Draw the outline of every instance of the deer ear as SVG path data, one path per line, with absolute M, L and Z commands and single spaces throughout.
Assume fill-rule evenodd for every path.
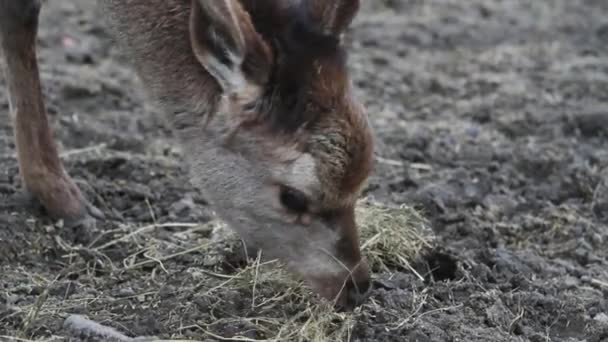
M 234 0 L 192 0 L 190 23 L 190 38 L 193 52 L 200 63 L 219 84 L 225 92 L 236 93 L 240 92 L 252 85 L 263 86 L 268 79 L 273 61 L 272 53 L 268 45 L 254 27 L 249 16 L 243 9 L 239 2 Z
M 349 27 L 359 10 L 360 6 L 360 0 L 337 0 L 333 1 L 321 0 L 303 0 L 300 5 L 304 7 L 305 12 L 308 16 L 308 20 L 321 34 L 338 37 Z

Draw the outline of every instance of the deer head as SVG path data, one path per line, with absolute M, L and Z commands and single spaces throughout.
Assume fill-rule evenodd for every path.
M 362 107 L 353 97 L 341 37 L 358 10 L 359 0 L 326 1 L 322 0 L 283 1 L 223 0 L 192 0 L 190 23 L 191 48 L 199 63 L 212 77 L 221 93 L 208 120 L 197 127 L 183 130 L 182 135 L 190 157 L 193 182 L 201 189 L 220 217 L 228 223 L 247 244 L 262 250 L 265 256 L 282 260 L 291 270 L 300 275 L 322 296 L 344 307 L 356 306 L 367 291 L 370 283 L 368 267 L 361 255 L 354 210 L 356 201 L 372 167 L 372 133 Z

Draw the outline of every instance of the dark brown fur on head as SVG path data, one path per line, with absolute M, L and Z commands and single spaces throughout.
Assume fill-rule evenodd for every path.
M 271 130 L 273 134 L 281 134 L 294 139 L 294 134 L 300 134 L 298 147 L 302 152 L 312 154 L 319 162 L 318 171 L 325 195 L 324 201 L 327 207 L 338 207 L 351 204 L 361 184 L 370 172 L 372 160 L 372 136 L 366 117 L 359 104 L 354 101 L 347 67 L 347 53 L 342 45 L 339 30 L 346 27 L 352 18 L 341 18 L 348 23 L 338 22 L 339 18 L 326 25 L 318 21 L 325 13 L 317 1 L 301 1 L 297 5 L 287 6 L 281 1 L 255 1 L 241 0 L 244 7 L 250 14 L 255 28 L 270 45 L 274 51 L 275 63 L 262 97 L 253 106 L 265 128 Z M 334 24 L 336 29 L 325 29 Z
M 321 187 L 317 204 L 322 216 L 339 230 L 340 239 L 336 247 L 339 258 L 350 268 L 360 264 L 361 258 L 358 235 L 354 214 L 355 202 L 364 181 L 371 171 L 373 155 L 373 141 L 370 127 L 363 109 L 353 98 L 351 83 L 347 68 L 347 55 L 340 37 L 343 29 L 347 27 L 358 7 L 358 1 L 336 2 L 355 4 L 341 17 L 334 18 L 330 12 L 343 10 L 319 1 L 302 1 L 294 7 L 285 6 L 283 1 L 267 1 L 263 2 L 242 0 L 245 8 L 250 13 L 253 24 L 272 49 L 275 60 L 268 82 L 264 87 L 263 94 L 253 105 L 261 127 L 266 130 L 280 143 L 294 143 L 297 150 L 311 155 L 316 162 L 316 175 Z M 362 263 L 358 272 L 364 272 L 365 267 Z

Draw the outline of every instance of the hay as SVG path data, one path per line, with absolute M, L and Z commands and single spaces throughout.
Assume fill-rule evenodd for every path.
M 180 313 L 187 312 L 193 305 L 190 299 L 194 293 L 199 299 L 208 298 L 211 316 L 203 321 L 186 321 L 181 329 L 198 330 L 198 335 L 220 341 L 282 341 L 305 342 L 349 341 L 356 323 L 367 310 L 377 304 L 372 300 L 365 306 L 349 313 L 336 312 L 330 303 L 316 299 L 311 290 L 286 271 L 275 261 L 261 261 L 260 256 L 250 255 L 246 266 L 234 269 L 236 273 L 227 273 L 224 265 L 231 254 L 243 249 L 242 242 L 232 234 L 221 235 L 225 224 L 218 221 L 212 221 L 203 225 L 170 223 L 157 224 L 141 227 L 125 225 L 103 234 L 98 242 L 89 246 L 72 246 L 58 240 L 58 247 L 68 254 L 63 258 L 68 264 L 65 271 L 84 269 L 88 275 L 98 268 L 110 274 L 119 274 L 127 279 L 150 278 L 137 291 L 146 307 L 162 307 L 163 298 L 158 295 L 160 290 L 155 284 L 176 274 L 174 267 L 184 265 L 183 257 L 195 258 L 203 267 L 193 267 L 198 273 L 183 277 L 184 284 L 175 290 L 172 301 L 185 301 L 173 309 Z M 390 207 L 365 199 L 357 206 L 356 213 L 361 233 L 362 248 L 374 273 L 394 271 L 399 268 L 408 269 L 410 261 L 424 249 L 431 246 L 433 239 L 427 223 L 419 213 L 406 206 Z M 124 319 L 124 317 L 109 317 L 105 308 L 117 300 L 111 295 L 90 298 L 86 296 L 78 297 L 47 296 L 55 286 L 57 274 L 31 273 L 16 269 L 11 276 L 23 278 L 23 284 L 39 285 L 44 291 L 19 305 L 14 314 L 24 318 L 19 331 L 13 331 L 16 340 L 29 341 L 30 331 L 42 322 L 51 322 L 57 317 L 81 307 L 83 302 L 93 306 L 97 301 L 103 303 L 90 311 L 91 316 L 105 322 Z M 221 307 L 232 302 L 236 298 L 244 306 L 240 314 L 215 316 L 213 307 Z M 228 336 L 220 336 L 224 326 L 233 325 L 243 326 Z M 122 251 L 123 260 L 110 258 L 107 254 L 114 249 Z M 180 229 L 169 234 L 161 230 L 165 227 Z M 174 331 L 176 339 L 181 337 L 181 331 Z M 101 292 L 109 285 L 101 283 Z M 94 281 L 104 281 L 104 276 Z M 101 331 L 99 327 L 93 333 Z
M 349 313 L 337 313 L 330 303 L 317 301 L 309 290 L 285 271 L 275 262 L 261 263 L 259 256 L 233 278 L 225 282 L 221 288 L 235 290 L 250 289 L 252 308 L 263 306 L 268 309 L 274 307 L 280 310 L 269 310 L 276 312 L 288 307 L 297 308 L 298 314 L 292 317 L 266 317 L 256 322 L 256 327 L 267 339 L 253 340 L 244 336 L 222 337 L 210 333 L 209 329 L 202 329 L 212 338 L 231 341 L 266 341 L 270 342 L 281 341 L 306 342 L 349 341 L 357 318 L 365 309 L 361 308 Z M 391 207 L 365 199 L 357 206 L 356 213 L 361 234 L 362 248 L 374 272 L 389 272 L 395 268 L 408 269 L 418 274 L 408 263 L 426 248 L 432 248 L 433 237 L 427 221 L 415 210 L 407 206 Z M 273 293 L 270 299 L 257 294 L 256 289 L 266 289 L 265 293 Z
M 369 200 L 364 200 L 357 206 L 356 213 L 359 224 L 363 252 L 367 258 L 371 268 L 375 272 L 389 272 L 396 269 L 407 269 L 416 273 L 410 265 L 408 260 L 412 260 L 425 249 L 432 248 L 434 237 L 427 221 L 421 214 L 414 209 L 404 205 L 397 207 L 391 207 Z

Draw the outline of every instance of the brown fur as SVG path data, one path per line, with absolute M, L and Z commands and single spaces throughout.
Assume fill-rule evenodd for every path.
M 370 128 L 362 108 L 353 98 L 341 36 L 358 10 L 359 0 L 326 1 L 306 0 L 298 2 L 275 0 L 99 0 L 118 41 L 129 55 L 152 99 L 167 112 L 182 142 L 191 171 L 193 184 L 201 188 L 220 216 L 249 243 L 266 251 L 269 256 L 284 259 L 290 268 L 304 276 L 323 296 L 338 296 L 341 304 L 359 303 L 359 288 L 367 290 L 370 275 L 360 253 L 354 206 L 363 183 L 371 171 L 373 146 Z M 34 47 L 37 17 L 37 0 L 0 0 L 0 34 L 7 63 L 11 105 L 16 111 L 15 128 L 22 175 L 26 185 L 45 206 L 59 217 L 77 217 L 86 214 L 87 203 L 64 171 L 52 140 L 42 100 Z M 310 197 L 310 210 L 306 213 L 293 213 L 279 201 L 280 188 L 288 185 L 298 187 Z M 346 294 L 341 289 L 346 281 Z
M 38 198 L 52 216 L 63 218 L 81 216 L 86 209 L 79 189 L 67 175 L 59 158 L 57 148 L 53 140 L 44 104 L 37 62 L 35 41 L 38 22 L 39 5 L 13 2 L 9 0 L 1 0 L 0 5 L 0 41 L 4 57 L 5 73 L 8 82 L 11 113 L 14 125 L 20 173 L 26 188 L 32 195 Z
M 373 155 L 373 140 L 366 116 L 358 103 L 353 102 L 350 81 L 346 67 L 346 53 L 335 35 L 341 34 L 351 22 L 359 6 L 359 1 L 340 1 L 328 6 L 324 1 L 304 1 L 301 6 L 294 8 L 272 8 L 249 5 L 256 27 L 261 26 L 266 38 L 282 41 L 277 48 L 283 55 L 283 61 L 279 62 L 270 92 L 278 92 L 271 97 L 274 101 L 263 114 L 276 116 L 264 123 L 274 123 L 276 132 L 286 131 L 291 133 L 304 126 L 309 128 L 303 131 L 306 137 L 300 137 L 299 149 L 312 153 L 319 161 L 319 179 L 323 180 L 325 207 L 346 207 L 353 204 L 364 181 L 371 171 Z M 276 31 L 270 31 L 257 22 L 269 23 L 268 13 L 273 13 L 275 18 L 293 18 L 290 23 L 277 19 L 271 21 Z M 322 26 L 331 26 L 331 34 L 324 34 L 317 29 Z M 282 15 L 277 16 L 276 11 L 282 11 Z M 294 32 L 303 28 L 306 32 Z
M 329 2 L 326 0 L 311 0 L 309 1 L 303 1 L 302 4 L 306 13 L 309 17 L 310 22 L 314 23 L 316 29 L 320 32 L 330 35 L 339 35 L 350 25 L 360 6 L 360 0 L 338 0 Z

